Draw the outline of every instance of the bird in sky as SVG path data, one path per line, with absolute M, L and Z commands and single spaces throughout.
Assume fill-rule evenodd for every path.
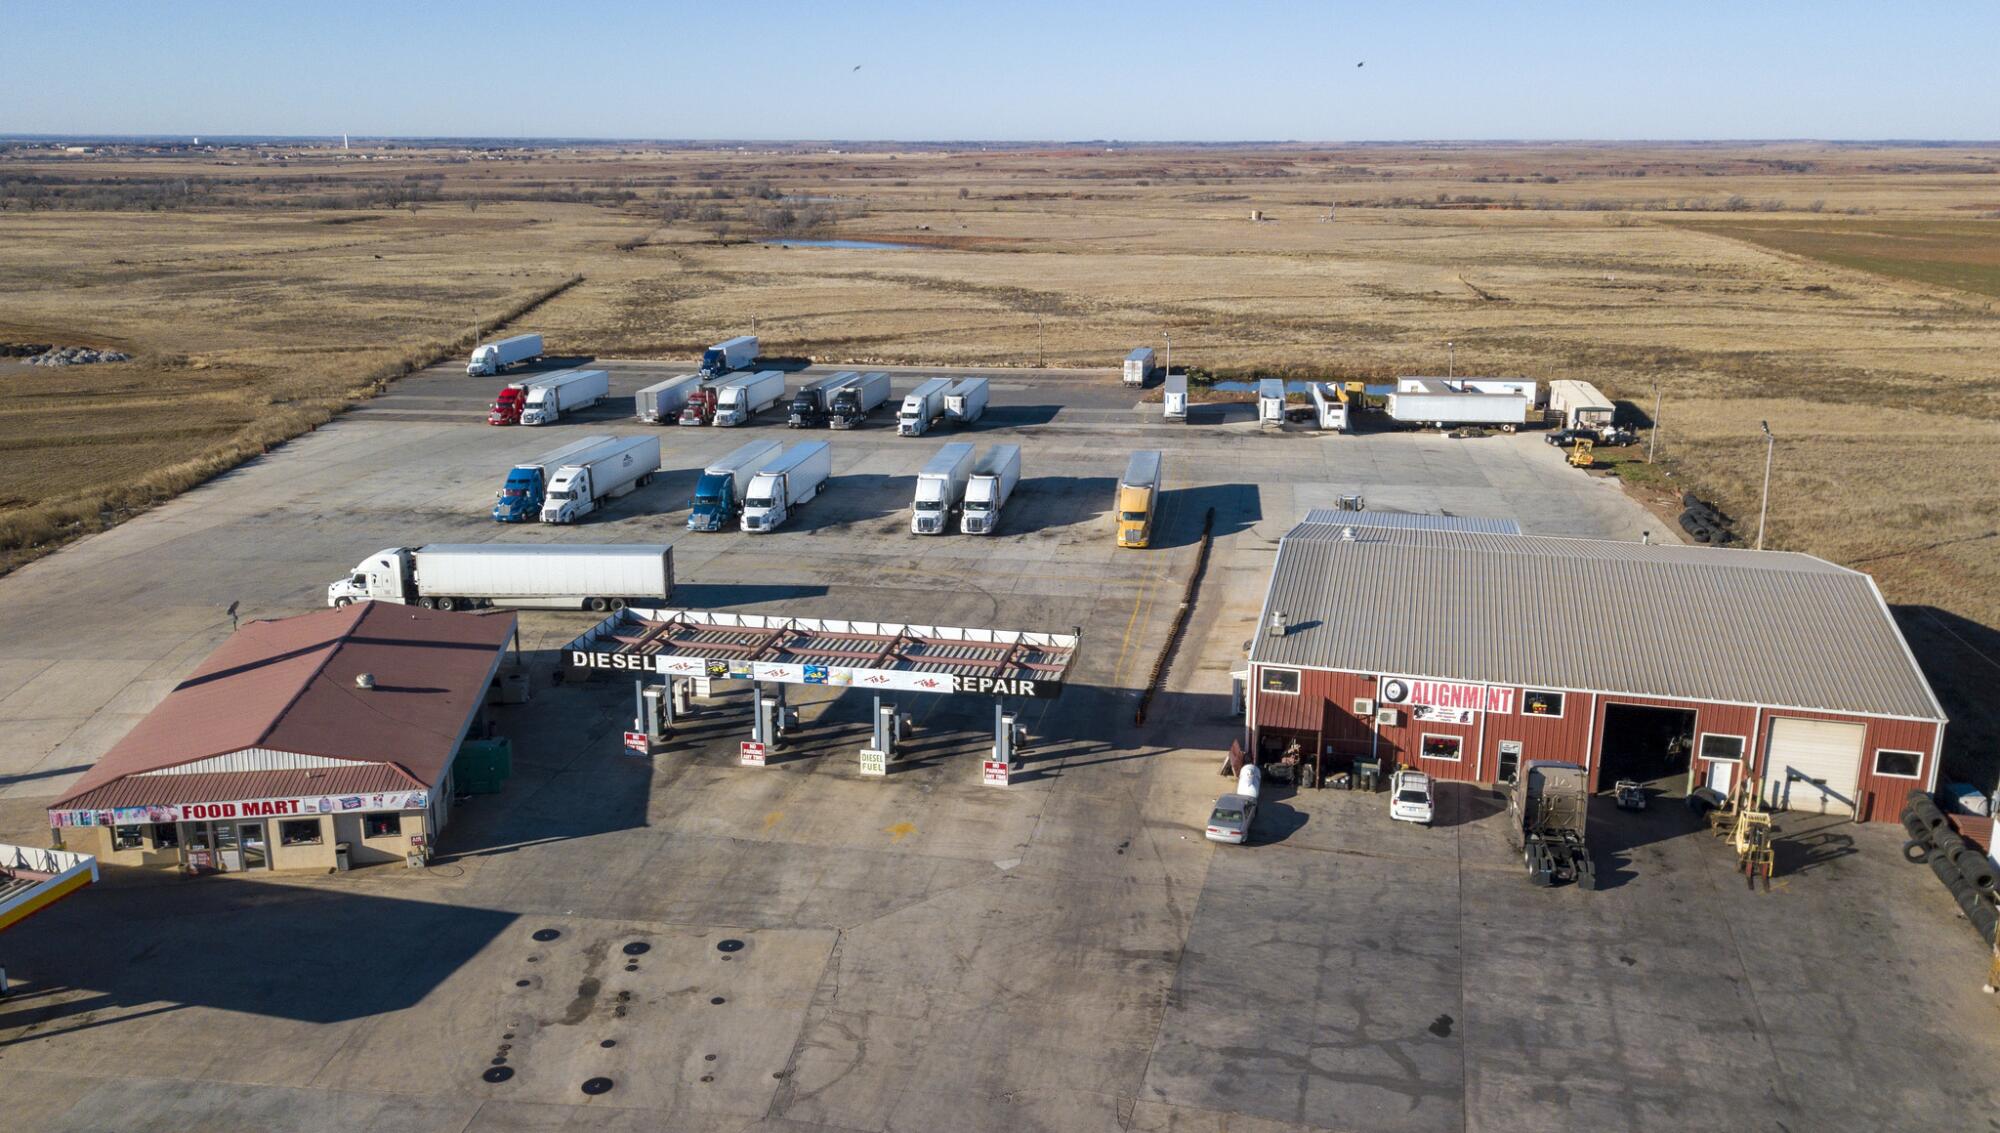
M 857 72 L 862 69 L 862 65 L 855 65 L 851 70 L 851 72 Z
M 1357 68 L 1365 67 L 1365 61 L 1361 61 L 1356 64 Z

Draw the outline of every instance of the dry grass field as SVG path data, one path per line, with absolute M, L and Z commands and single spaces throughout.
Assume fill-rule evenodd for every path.
M 2000 383 L 2000 149 L 1773 144 L 1121 149 L 692 150 L 392 151 L 368 157 L 299 150 L 71 156 L 15 148 L 0 161 L 0 338 L 116 346 L 141 356 L 135 363 L 50 371 L 1 362 L 0 445 L 18 456 L 0 467 L 0 548 L 13 556 L 103 521 L 315 420 L 580 275 L 519 325 L 545 332 L 559 354 L 675 357 L 755 323 L 769 353 L 850 362 L 1104 365 L 1171 334 L 1175 363 L 1215 370 L 1370 375 L 1444 371 L 1450 340 L 1459 371 L 1590 379 L 1647 417 L 1658 389 L 1664 463 L 1632 471 L 1658 494 L 1687 485 L 1712 495 L 1754 535 L 1765 419 L 1779 438 L 1767 542 L 1872 570 L 1921 642 L 1977 692 L 2000 676 L 1992 629 L 2000 620 Z M 776 235 L 874 240 L 914 245 L 893 251 L 791 247 L 758 242 Z M 1975 724 L 1962 743 L 1990 750 L 2000 739 Z

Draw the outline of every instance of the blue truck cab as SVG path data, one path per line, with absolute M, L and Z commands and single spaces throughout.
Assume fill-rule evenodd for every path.
M 707 472 L 702 475 L 697 482 L 688 524 L 689 530 L 704 531 L 720 531 L 733 520 L 740 503 L 735 497 L 735 476 L 727 472 Z
M 492 510 L 492 519 L 505 523 L 533 521 L 539 518 L 547 485 L 540 465 L 526 464 L 513 467 L 496 497 Z

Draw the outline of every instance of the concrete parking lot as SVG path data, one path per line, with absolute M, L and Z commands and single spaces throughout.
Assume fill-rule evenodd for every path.
M 42 808 L 227 634 L 232 600 L 247 619 L 317 608 L 329 580 L 384 545 L 492 540 L 674 543 L 681 605 L 1084 634 L 1064 697 L 1025 705 L 1028 771 L 1005 790 L 978 784 L 992 703 L 904 700 L 917 725 L 909 760 L 883 781 L 856 772 L 868 708 L 857 695 L 802 700 L 802 732 L 764 769 L 736 766 L 748 698 L 725 687 L 650 761 L 619 753 L 632 687 L 613 678 L 556 687 L 547 653 L 593 620 L 580 612 L 523 615 L 537 692 L 499 717 L 517 752 L 508 790 L 460 809 L 431 869 L 187 882 L 118 876 L 0 938 L 19 996 L 0 1003 L 0 1070 L 23 1128 L 288 1129 L 1679 1129 L 1729 1120 L 1790 1129 L 1937 1125 L 1991 1109 L 1994 1005 L 1977 992 L 1985 961 L 1944 891 L 1899 858 L 1893 831 L 1788 823 L 1784 876 L 1772 894 L 1745 892 L 1724 851 L 1673 808 L 1599 823 L 1601 892 L 1532 890 L 1475 788 L 1448 790 L 1437 827 L 1391 826 L 1383 800 L 1331 790 L 1276 799 L 1247 847 L 1212 848 L 1199 834 L 1229 739 L 1228 672 L 1240 662 L 1278 536 L 1308 509 L 1357 490 L 1376 508 L 1516 517 L 1527 531 L 1635 539 L 1655 521 L 1532 435 L 1461 441 L 1417 434 L 1262 435 L 1242 408 L 1171 426 L 1106 373 L 994 372 L 994 409 L 965 439 L 1022 444 L 1024 482 L 996 538 L 910 536 L 907 510 L 917 468 L 951 434 L 902 440 L 887 429 L 788 434 L 775 413 L 748 429 L 663 429 L 666 474 L 576 528 L 494 525 L 485 511 L 507 465 L 590 431 L 631 432 L 629 392 L 682 366 L 612 362 L 614 400 L 554 428 L 488 428 L 482 410 L 499 382 L 440 369 L 158 510 L 0 581 L 0 839 L 43 842 Z M 752 436 L 831 441 L 835 480 L 783 530 L 764 536 L 686 533 L 686 501 L 700 466 Z M 1168 493 L 1155 549 L 1118 551 L 1107 513 L 1126 452 L 1165 449 Z M 1146 727 L 1132 724 L 1133 700 L 1160 649 L 1210 507 L 1218 542 L 1186 638 Z

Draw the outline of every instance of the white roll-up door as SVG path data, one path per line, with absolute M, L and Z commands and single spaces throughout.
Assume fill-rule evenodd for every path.
M 1765 765 L 1766 797 L 1774 807 L 1812 813 L 1853 814 L 1866 730 L 1861 725 L 1812 720 L 1782 718 L 1771 721 Z

